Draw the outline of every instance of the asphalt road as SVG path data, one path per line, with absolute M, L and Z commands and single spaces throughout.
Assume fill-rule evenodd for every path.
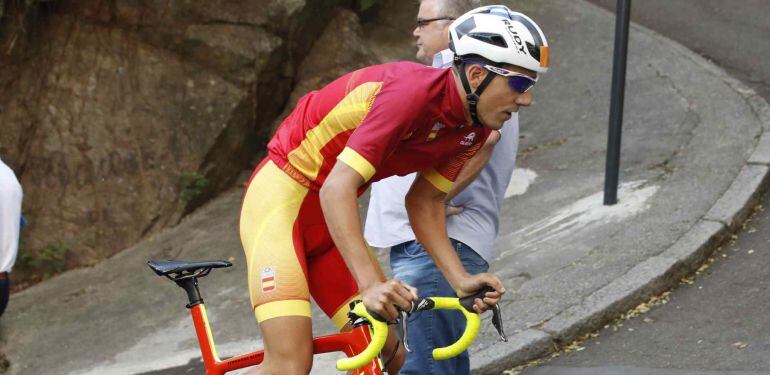
M 622 327 L 610 327 L 582 344 L 583 349 L 565 354 L 540 366 L 527 368 L 521 373 L 527 375 L 586 374 L 663 375 L 720 374 L 741 375 L 770 373 L 770 303 L 767 292 L 770 287 L 770 211 L 760 209 L 735 240 L 725 245 L 713 255 L 714 263 L 695 278 L 692 284 L 683 283 L 671 293 L 669 303 L 654 308 L 648 313 L 622 323 Z M 770 100 L 770 23 L 767 16 L 770 12 L 770 0 L 645 0 L 632 2 L 632 20 L 681 43 L 714 62 Z M 615 0 L 589 0 L 614 12 Z M 769 207 L 770 199 L 765 196 L 762 206 Z
M 643 25 L 684 45 L 690 49 L 713 61 L 733 76 L 750 86 L 766 99 L 770 99 L 770 20 L 770 0 L 632 0 L 631 18 L 633 22 Z M 614 12 L 617 0 L 589 0 L 588 1 Z M 633 43 L 628 46 L 631 51 L 634 47 Z
M 669 375 L 702 374 L 770 374 L 770 299 L 768 293 L 770 284 L 770 197 L 764 197 L 761 209 L 734 241 L 725 244 L 713 254 L 714 263 L 692 280 L 693 284 L 683 283 L 670 294 L 669 302 L 624 323 L 616 329 L 612 326 L 599 332 L 599 336 L 583 343 L 584 350 L 567 353 L 543 366 L 526 369 L 521 373 L 526 375 L 589 374 L 603 375 L 616 374 L 632 375 L 651 374 Z

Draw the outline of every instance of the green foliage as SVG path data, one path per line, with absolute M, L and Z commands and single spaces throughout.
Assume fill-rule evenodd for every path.
M 359 0 L 359 8 L 362 12 L 367 10 L 372 7 L 378 3 L 378 0 Z
M 197 172 L 184 171 L 180 177 L 180 190 L 181 188 L 180 199 L 186 204 L 187 204 L 203 192 L 203 189 L 208 186 L 209 182 L 205 176 Z
M 32 271 L 43 275 L 44 279 L 48 278 L 54 274 L 62 272 L 65 270 L 67 256 L 71 251 L 71 246 L 62 241 L 58 241 L 50 243 L 44 247 L 35 251 L 28 250 L 26 247 L 20 246 L 16 262 L 16 266 L 23 270 Z

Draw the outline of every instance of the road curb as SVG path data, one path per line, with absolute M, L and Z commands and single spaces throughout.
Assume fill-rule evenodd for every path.
M 552 337 L 548 334 L 539 330 L 529 329 L 513 335 L 505 345 L 496 345 L 489 348 L 488 350 L 480 352 L 471 356 L 472 367 L 479 368 L 472 373 L 477 374 L 499 374 L 506 370 L 519 364 L 528 362 L 535 359 L 544 357 L 553 353 L 554 347 Z
M 569 308 L 543 324 L 542 330 L 550 335 L 557 344 L 565 344 L 575 340 L 583 333 L 594 331 L 600 328 L 617 316 L 648 299 L 659 291 L 669 286 L 669 271 L 675 267 L 677 261 L 672 258 L 656 256 L 646 260 L 635 266 L 628 272 L 587 297 L 582 303 Z
M 712 207 L 707 213 L 704 218 L 708 220 L 718 221 L 726 225 L 731 232 L 737 230 L 740 226 L 751 213 L 757 200 L 767 183 L 768 171 L 768 166 L 762 165 L 746 164 L 741 170 L 736 178 L 722 197 L 718 199 Z
M 677 241 L 659 254 L 639 263 L 624 274 L 590 295 L 579 304 L 570 307 L 538 326 L 515 336 L 518 341 L 507 350 L 496 350 L 488 349 L 474 354 L 474 374 L 499 374 L 504 370 L 550 354 L 551 351 L 538 352 L 530 349 L 542 346 L 549 341 L 549 345 L 569 343 L 582 335 L 599 329 L 616 317 L 650 298 L 676 285 L 682 277 L 697 270 L 721 242 L 740 227 L 751 214 L 762 193 L 766 191 L 770 175 L 770 105 L 754 91 L 741 82 L 731 77 L 722 69 L 678 43 L 639 25 L 632 26 L 662 42 L 671 45 L 672 49 L 687 56 L 723 81 L 742 96 L 757 118 L 762 130 L 754 149 L 733 182 L 702 219 L 697 222 Z

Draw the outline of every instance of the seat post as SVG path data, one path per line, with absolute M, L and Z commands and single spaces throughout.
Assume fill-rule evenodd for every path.
M 185 290 L 187 294 L 189 302 L 186 306 L 189 309 L 199 304 L 203 304 L 203 300 L 200 294 L 198 287 L 198 282 L 196 277 L 191 277 L 189 278 L 183 278 L 178 280 L 174 280 L 177 285 Z

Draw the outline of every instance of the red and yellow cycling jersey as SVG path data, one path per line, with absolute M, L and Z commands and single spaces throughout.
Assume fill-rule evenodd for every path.
M 491 130 L 466 125 L 464 106 L 450 70 L 432 68 L 412 63 L 391 63 L 362 69 L 339 78 L 321 90 L 312 92 L 301 99 L 292 114 L 285 120 L 268 146 L 269 155 L 254 172 L 244 197 L 240 223 L 240 234 L 247 260 L 249 291 L 258 322 L 285 316 L 310 316 L 310 296 L 340 328 L 347 322 L 348 303 L 358 294 L 358 285 L 332 240 L 322 211 L 318 192 L 337 159 L 357 171 L 367 183 L 397 174 L 402 175 L 418 171 L 440 190 L 448 193 L 463 164 L 481 147 Z
M 449 190 L 464 162 L 474 154 L 489 134 L 490 129 L 467 126 L 464 107 L 450 69 L 438 69 L 408 62 L 398 62 L 364 68 L 345 75 L 320 90 L 309 93 L 299 101 L 295 110 L 285 119 L 268 146 L 270 158 L 284 171 L 311 190 L 318 191 L 336 161 L 340 160 L 354 169 L 369 183 L 394 175 L 402 175 L 419 171 L 435 186 L 445 192 Z

